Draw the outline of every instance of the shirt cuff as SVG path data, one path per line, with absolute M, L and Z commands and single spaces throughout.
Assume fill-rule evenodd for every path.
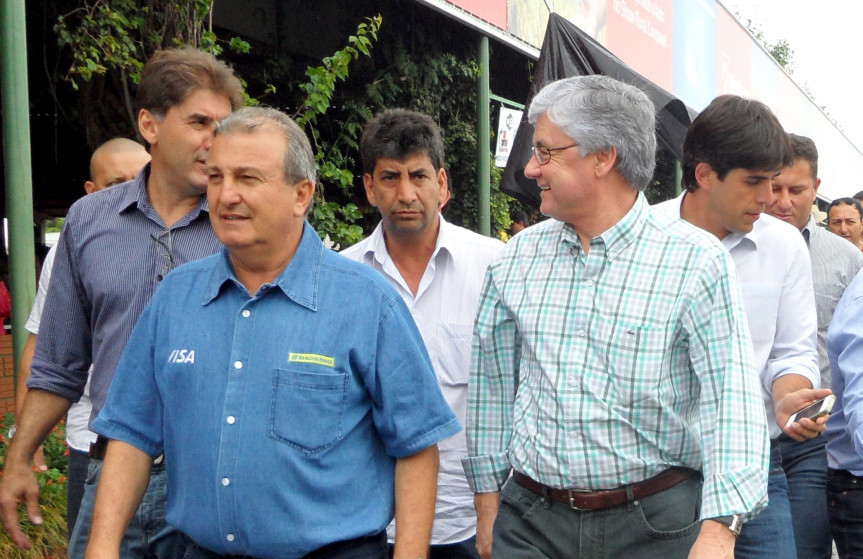
M 704 481 L 701 519 L 707 519 L 740 514 L 745 522 L 757 515 L 767 504 L 767 470 L 752 467 L 743 469 L 734 473 L 720 473 L 709 477 Z
M 511 473 L 511 465 L 505 452 L 491 455 L 475 456 L 469 456 L 461 460 L 471 490 L 475 493 L 498 492 Z

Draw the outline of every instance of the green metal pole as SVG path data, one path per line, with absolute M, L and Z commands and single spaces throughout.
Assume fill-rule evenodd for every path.
M 478 52 L 479 73 L 478 80 L 477 111 L 477 152 L 478 218 L 479 232 L 489 237 L 491 228 L 490 209 L 490 104 L 489 65 L 489 51 L 488 38 L 484 35 L 480 40 Z
M 10 288 L 12 295 L 12 326 L 16 377 L 21 353 L 28 335 L 24 326 L 34 299 L 36 286 L 33 225 L 33 210 L 26 40 L 25 0 L 0 0 L 0 96 L 2 100 L 3 142 L 5 169 L 6 213 L 8 217 Z
M 675 191 L 675 195 L 679 196 L 682 191 L 682 168 L 679 160 L 676 160 L 674 170 Z

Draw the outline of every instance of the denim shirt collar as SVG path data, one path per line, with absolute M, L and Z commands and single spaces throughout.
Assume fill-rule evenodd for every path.
M 262 285 L 256 297 L 264 296 L 269 293 L 271 287 L 277 287 L 292 301 L 313 311 L 317 310 L 319 286 L 324 247 L 317 233 L 308 222 L 305 222 L 302 236 L 296 252 L 286 268 L 279 275 L 274 282 Z M 239 289 L 245 289 L 241 282 L 237 279 L 227 249 L 222 248 L 219 265 L 214 267 L 202 304 L 206 305 L 218 298 L 223 291 L 223 287 L 229 282 Z

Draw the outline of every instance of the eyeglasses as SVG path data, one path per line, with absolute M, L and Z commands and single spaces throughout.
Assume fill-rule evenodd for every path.
M 543 146 L 532 146 L 532 151 L 533 155 L 537 160 L 540 166 L 548 163 L 551 159 L 552 154 L 555 152 L 577 147 L 577 143 L 572 144 L 572 145 L 560 147 L 550 148 Z
M 161 255 L 165 260 L 161 274 L 157 278 L 159 281 L 176 267 L 172 252 L 172 241 L 171 230 L 167 229 L 157 236 L 151 233 L 150 236 L 159 246 L 161 250 Z M 162 240 L 166 238 L 168 241 Z

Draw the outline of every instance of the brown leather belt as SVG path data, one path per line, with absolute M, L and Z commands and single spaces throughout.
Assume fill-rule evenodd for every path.
M 88 455 L 90 458 L 104 461 L 109 439 L 98 434 L 96 442 L 90 444 Z M 153 466 L 158 466 L 164 464 L 164 453 L 153 460 Z
M 695 476 L 697 471 L 687 468 L 671 468 L 655 476 L 641 482 L 611 490 L 592 491 L 577 489 L 557 489 L 546 486 L 517 471 L 513 473 L 514 480 L 521 486 L 538 495 L 546 496 L 552 500 L 566 504 L 575 510 L 601 510 L 621 505 L 627 503 L 627 486 L 631 491 L 633 499 L 642 499 L 669 489 Z

